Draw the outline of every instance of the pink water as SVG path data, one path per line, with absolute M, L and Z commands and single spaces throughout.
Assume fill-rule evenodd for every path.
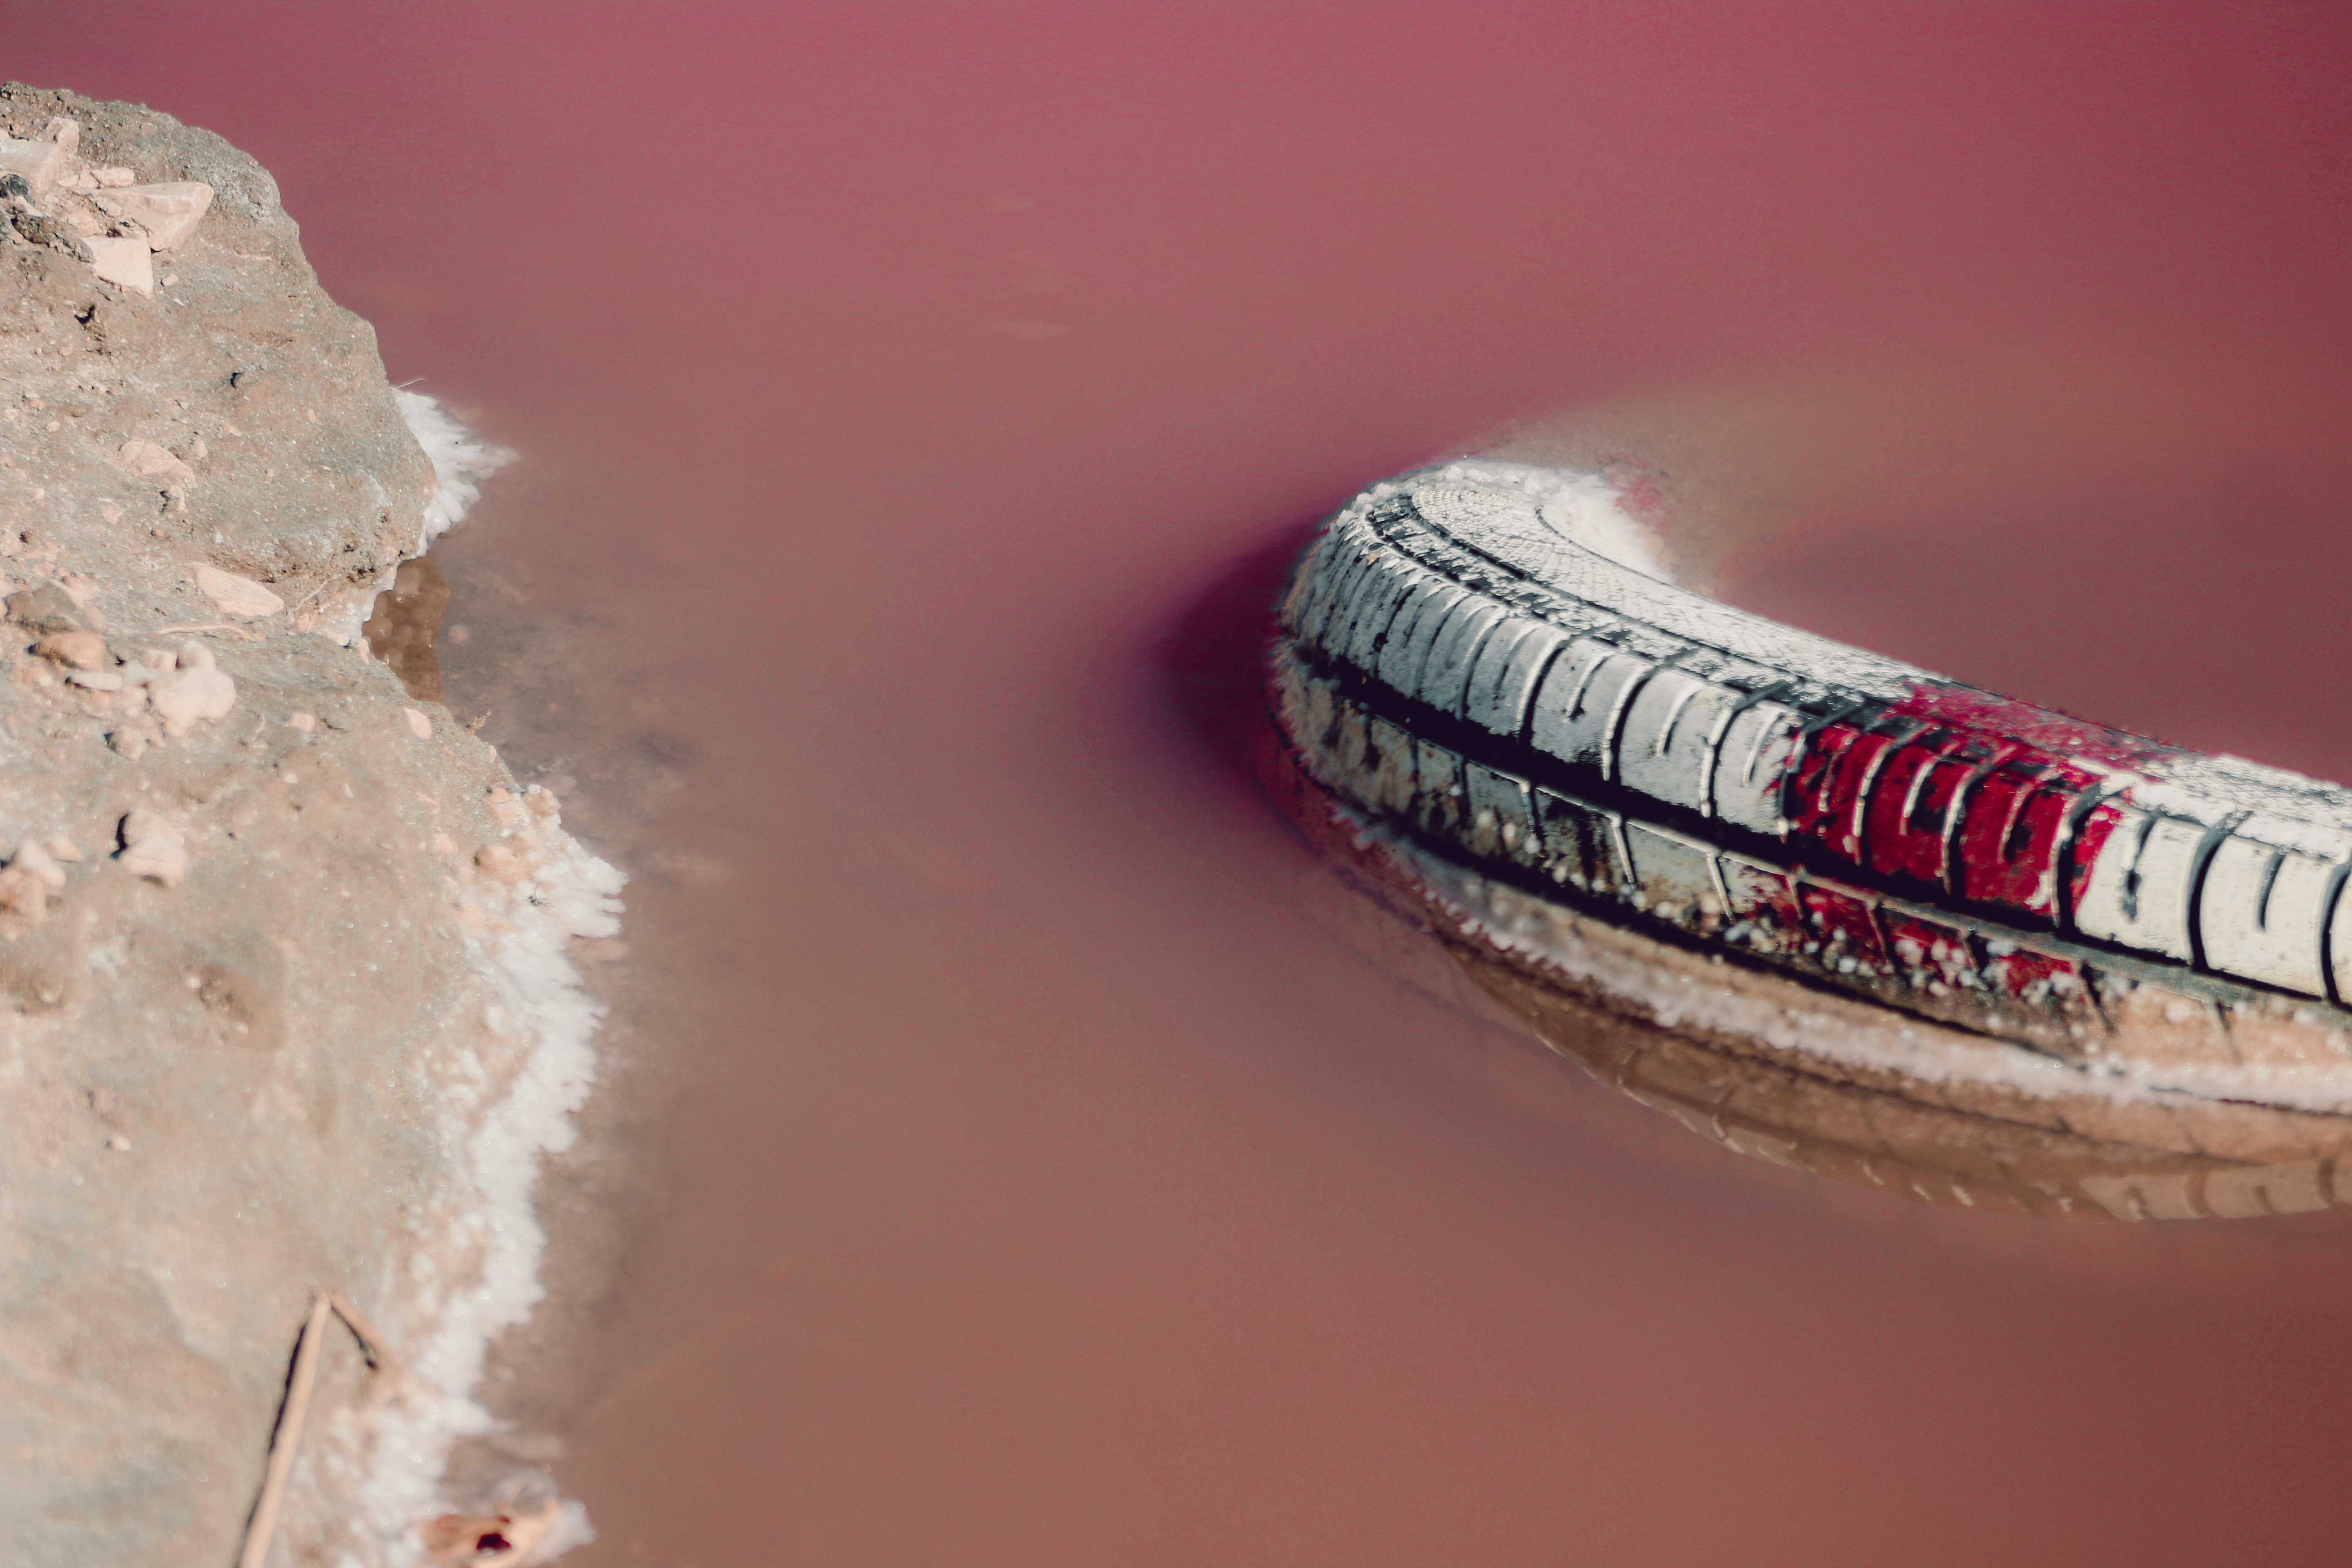
M 2348 484 L 2336 467 L 2352 216 L 2347 18 L 2293 8 L 958 4 L 5 6 L 16 75 L 155 104 L 226 134 L 275 170 L 329 289 L 377 322 L 394 374 L 448 397 L 527 456 L 478 518 L 557 600 L 592 608 L 665 755 L 692 756 L 661 832 L 734 874 L 720 886 L 645 890 L 701 993 L 661 1224 L 634 1260 L 557 1474 L 600 1523 L 587 1565 L 1934 1564 L 2326 1561 L 2339 1540 L 2352 1235 L 2333 1218 L 2089 1232 L 1883 1204 L 1714 1150 L 1386 983 L 1301 910 L 1307 866 L 1231 759 L 1247 709 L 1244 628 L 1282 542 L 1361 482 L 1528 409 L 1677 382 L 1990 339 L 2166 348 L 2203 408 L 2159 443 L 2196 483 L 2137 488 L 2108 447 L 2084 480 L 1823 510 L 1741 561 L 1731 591 L 1828 631 L 2174 739 L 2352 774 L 2335 705 Z

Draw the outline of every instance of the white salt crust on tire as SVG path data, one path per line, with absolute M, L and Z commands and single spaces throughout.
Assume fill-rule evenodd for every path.
M 1455 462 L 1370 488 L 1336 519 L 1297 574 L 1284 609 L 1285 628 L 1304 653 L 1641 795 L 1763 835 L 1785 834 L 1779 782 L 1805 733 L 1840 703 L 1916 704 L 1923 692 L 1972 694 L 1914 667 L 1774 623 L 1681 589 L 1667 579 L 1643 531 L 1601 478 L 1505 462 Z M 2105 835 L 2080 865 L 2053 853 L 2079 875 L 2079 897 L 2044 879 L 2035 897 L 2057 912 L 2061 931 L 2260 985 L 2325 1000 L 2352 992 L 2352 793 L 2279 769 L 2113 736 L 2116 747 L 2053 751 L 2091 780 L 2080 816 Z

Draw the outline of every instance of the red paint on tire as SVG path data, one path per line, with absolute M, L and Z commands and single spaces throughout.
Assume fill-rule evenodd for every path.
M 1787 807 L 1789 837 L 1811 842 L 1844 862 L 1940 889 L 1949 870 L 1962 899 L 2045 918 L 2056 916 L 2058 860 L 2066 853 L 2074 872 L 2069 900 L 2079 897 L 2095 857 L 2119 817 L 2109 805 L 2083 810 L 2084 794 L 2099 785 L 2109 767 L 2146 771 L 2172 749 L 2036 707 L 1957 687 L 1923 685 L 1904 701 L 1864 718 L 1830 723 L 1811 733 L 1791 766 Z M 1897 740 L 1905 721 L 1926 721 L 1930 727 Z M 1956 800 L 1960 802 L 1956 831 L 1947 834 Z

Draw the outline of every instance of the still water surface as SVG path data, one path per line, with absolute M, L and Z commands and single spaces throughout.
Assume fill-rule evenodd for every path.
M 389 363 L 525 454 L 452 545 L 451 703 L 572 795 L 571 821 L 636 864 L 634 947 L 693 998 L 667 1031 L 687 1082 L 664 1133 L 667 1173 L 569 1414 L 558 1474 L 601 1526 L 585 1565 L 2158 1563 L 2325 1560 L 2340 1534 L 2352 1231 L 2331 1215 L 2223 1226 L 2061 1227 L 1893 1205 L 1719 1152 L 1370 967 L 1317 915 L 1317 876 L 1239 765 L 1253 615 L 1297 529 L 1360 484 L 1528 410 L 1685 380 L 1978 338 L 2199 343 L 2168 373 L 2204 400 L 2164 440 L 2198 479 L 2150 488 L 2111 440 L 2074 489 L 1929 486 L 1812 508 L 1726 569 L 1731 595 L 1832 634 L 2173 739 L 2352 776 L 2336 708 L 2348 509 L 2328 356 L 2352 335 L 2339 274 L 2352 230 L 2336 24 L 2141 6 L 1928 14 L 1864 7 L 1129 7 L 858 5 L 6 6 L 15 75 L 150 102 L 226 134 L 276 170 L 329 289 L 378 323 Z

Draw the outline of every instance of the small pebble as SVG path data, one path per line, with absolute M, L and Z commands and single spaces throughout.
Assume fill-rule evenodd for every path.
M 417 710 L 404 707 L 402 710 L 404 715 L 408 728 L 418 739 L 429 739 L 433 731 L 432 723 L 428 717 Z
M 105 667 L 106 650 L 103 639 L 96 633 L 86 630 L 69 630 L 44 636 L 31 647 L 34 654 L 82 671 L 98 671 Z
M 317 726 L 317 721 L 314 715 L 308 712 L 297 711 L 289 715 L 286 721 L 289 726 L 305 734 L 313 732 Z
M 194 477 L 192 469 L 167 448 L 155 443 L 135 437 L 123 441 L 113 456 L 113 460 L 127 472 L 139 477 L 172 479 L 189 479 Z
M 283 599 L 256 580 L 222 571 L 208 564 L 200 563 L 194 568 L 197 585 L 223 614 L 238 618 L 261 618 L 279 613 L 285 607 Z
M 175 736 L 184 734 L 190 725 L 199 721 L 224 719 L 236 706 L 236 687 L 232 679 L 215 668 L 210 649 L 194 641 L 183 644 L 176 659 L 177 668 L 148 681 L 149 700 L 164 722 L 165 733 Z
M 189 857 L 179 831 L 155 814 L 142 809 L 127 814 L 121 824 L 122 849 L 118 856 L 122 865 L 134 875 L 169 888 L 176 887 L 189 868 Z

